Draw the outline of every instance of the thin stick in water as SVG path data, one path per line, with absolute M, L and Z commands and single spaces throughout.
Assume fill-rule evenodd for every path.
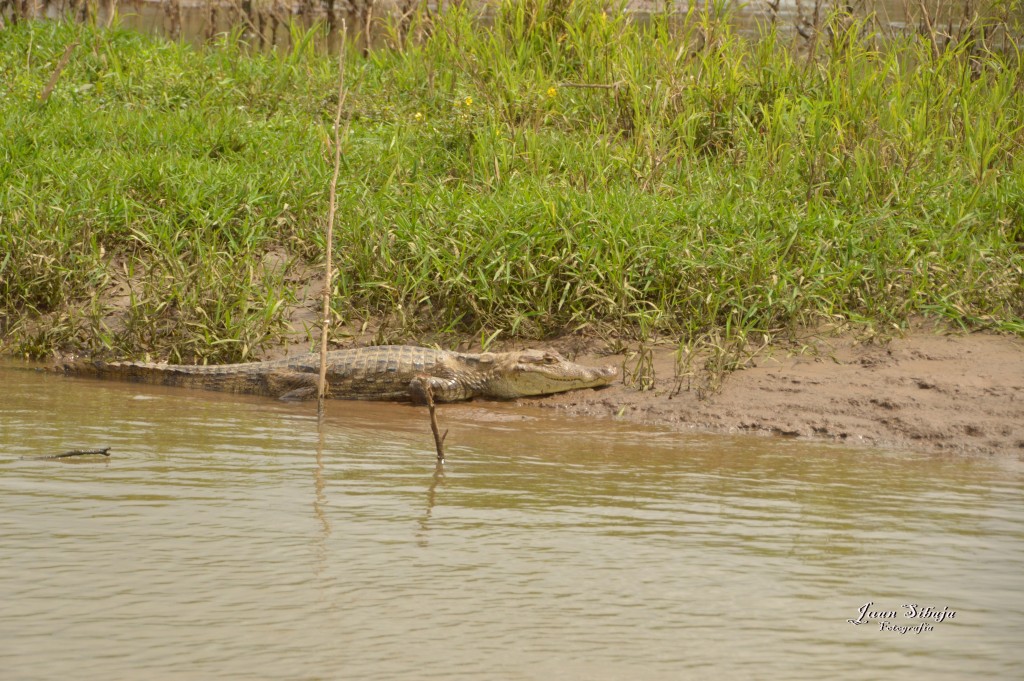
M 418 401 L 421 397 L 426 403 L 429 411 L 432 434 L 434 438 L 438 464 L 443 464 L 445 460 L 443 445 L 448 433 L 447 429 L 442 435 L 440 432 L 436 416 L 436 409 L 431 387 L 429 382 L 429 378 L 424 376 L 419 376 L 414 379 L 416 391 L 419 395 L 413 401 Z

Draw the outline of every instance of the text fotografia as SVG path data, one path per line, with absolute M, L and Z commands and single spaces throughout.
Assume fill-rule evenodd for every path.
M 955 619 L 957 612 L 946 606 L 940 609 L 933 606 L 920 606 L 916 604 L 902 604 L 903 611 L 874 609 L 874 602 L 867 602 L 859 609 L 857 618 L 846 620 L 850 623 L 856 625 L 878 623 L 881 631 L 889 631 L 901 634 L 913 633 L 918 634 L 935 630 L 934 624 L 940 624 L 948 620 Z M 917 620 L 916 624 L 908 623 L 899 625 L 896 621 L 901 617 L 905 620 Z

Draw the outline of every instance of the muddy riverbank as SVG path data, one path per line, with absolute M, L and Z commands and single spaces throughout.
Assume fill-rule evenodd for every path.
M 888 338 L 860 331 L 835 335 L 825 332 L 810 334 L 797 343 L 768 346 L 739 357 L 740 368 L 717 377 L 708 373 L 708 355 L 699 355 L 679 368 L 674 345 L 654 346 L 650 349 L 649 389 L 638 389 L 636 351 L 624 352 L 614 343 L 596 336 L 577 336 L 494 347 L 497 351 L 514 347 L 552 347 L 586 365 L 617 365 L 620 379 L 605 389 L 579 391 L 519 402 L 574 414 L 614 418 L 699 432 L 756 434 L 937 453 L 1024 456 L 1024 340 L 1014 336 L 986 332 L 962 333 L 945 326 L 919 322 L 904 334 Z M 375 334 L 364 328 L 362 334 L 353 328 L 347 346 L 373 344 Z M 310 346 L 296 342 L 269 354 L 265 359 L 303 352 Z M 453 349 L 478 353 L 479 345 L 466 342 Z M 407 339 L 388 338 L 388 342 L 411 342 Z M 302 321 L 313 323 L 311 310 Z
M 1024 339 L 987 332 L 964 333 L 920 325 L 902 336 L 889 338 L 850 333 L 839 335 L 815 334 L 793 344 L 768 346 L 739 357 L 739 369 L 717 374 L 708 368 L 708 355 L 697 355 L 682 368 L 677 362 L 677 349 L 669 345 L 651 347 L 643 381 L 637 377 L 637 351 L 617 349 L 616 343 L 592 336 L 498 345 L 495 351 L 520 347 L 552 347 L 586 365 L 617 365 L 621 374 L 613 385 L 597 390 L 586 390 L 518 401 L 522 404 L 560 410 L 567 413 L 612 418 L 698 432 L 776 436 L 926 452 L 1024 457 Z M 290 343 L 262 355 L 262 360 L 307 352 L 308 341 L 299 342 L 297 332 Z M 383 340 L 366 331 L 354 333 L 338 348 L 377 344 Z M 479 353 L 478 343 L 452 344 L 439 339 L 439 346 Z M 415 343 L 411 338 L 386 338 L 382 342 Z
M 902 337 L 867 342 L 850 335 L 814 338 L 799 346 L 766 348 L 739 370 L 726 375 L 718 392 L 699 391 L 700 376 L 676 378 L 674 351 L 670 349 L 653 350 L 654 386 L 641 392 L 619 383 L 605 390 L 577 392 L 534 401 L 541 405 L 581 414 L 603 415 L 694 430 L 729 433 L 753 433 L 907 449 L 924 452 L 1024 456 L 1024 343 L 1019 338 L 986 333 L 959 334 L 921 327 Z M 599 363 L 604 360 L 592 351 L 581 356 L 581 361 Z

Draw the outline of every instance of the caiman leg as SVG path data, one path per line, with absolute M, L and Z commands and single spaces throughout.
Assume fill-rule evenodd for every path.
M 266 384 L 269 394 L 278 395 L 280 400 L 287 401 L 301 401 L 316 398 L 318 393 L 318 376 L 311 373 L 276 371 L 266 375 Z
M 435 377 L 424 374 L 413 379 L 409 384 L 409 394 L 412 401 L 416 404 L 428 404 L 428 400 L 424 385 L 429 385 L 434 401 L 443 402 L 453 402 L 468 399 L 474 394 L 456 379 Z

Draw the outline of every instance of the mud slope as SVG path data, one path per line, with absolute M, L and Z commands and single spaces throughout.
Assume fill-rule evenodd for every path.
M 864 344 L 849 338 L 819 339 L 811 351 L 773 350 L 758 356 L 747 368 L 728 375 L 721 390 L 702 399 L 698 390 L 674 379 L 672 351 L 656 351 L 654 357 L 655 389 L 641 392 L 619 384 L 605 390 L 576 392 L 530 402 L 578 413 L 606 414 L 628 419 L 717 432 L 751 432 L 912 449 L 917 451 L 1024 455 L 1024 343 L 1020 339 L 992 334 L 942 335 L 920 331 L 884 344 Z M 595 354 L 579 356 L 582 362 L 599 364 L 610 361 Z

